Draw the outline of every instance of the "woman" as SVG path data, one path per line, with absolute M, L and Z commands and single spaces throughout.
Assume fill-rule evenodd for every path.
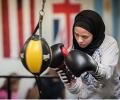
M 17 99 L 18 92 L 20 83 L 20 78 L 10 78 L 10 83 L 8 83 L 8 80 L 6 79 L 3 84 L 1 88 L 0 89 L 0 99 L 7 99 L 8 97 L 8 84 L 11 84 L 10 85 L 11 99 Z M 18 76 L 18 74 L 14 73 L 12 73 L 8 76 Z
M 76 78 L 75 76 L 70 82 L 67 82 L 68 80 L 69 79 L 64 70 L 59 68 L 59 70 L 57 69 L 58 74 L 59 72 L 60 77 L 69 91 L 74 94 L 78 94 L 78 98 L 80 99 L 84 98 L 85 99 L 91 98 L 100 99 L 119 98 L 120 96 L 119 85 L 119 81 L 117 66 L 119 55 L 119 51 L 117 43 L 114 38 L 105 34 L 105 26 L 103 21 L 100 15 L 94 11 L 90 10 L 82 10 L 75 18 L 75 19 L 73 27 L 73 45 L 71 49 L 75 49 L 83 51 L 85 53 L 89 54 L 97 63 L 99 67 L 99 71 L 97 74 L 89 72 L 87 72 L 83 73 L 80 77 Z

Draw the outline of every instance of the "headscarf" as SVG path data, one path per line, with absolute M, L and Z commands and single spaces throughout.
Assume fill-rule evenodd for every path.
M 105 25 L 100 15 L 94 11 L 90 10 L 84 10 L 82 11 L 76 15 L 74 22 L 73 29 L 73 45 L 74 49 L 77 49 L 82 51 L 92 56 L 92 55 L 97 48 L 99 48 L 103 41 L 105 37 L 105 32 L 104 34 L 105 30 Z M 93 39 L 91 43 L 86 47 L 85 48 L 81 48 L 77 42 L 74 35 L 74 27 L 76 26 L 81 27 L 88 31 L 89 32 L 93 35 Z

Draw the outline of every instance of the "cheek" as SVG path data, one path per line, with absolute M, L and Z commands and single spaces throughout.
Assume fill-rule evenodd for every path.
M 17 91 L 19 87 L 19 84 L 15 84 L 13 87 L 13 91 Z
M 92 38 L 88 38 L 90 39 L 85 40 L 86 44 L 90 44 L 92 42 Z
M 87 41 L 90 43 L 92 42 L 92 37 Z

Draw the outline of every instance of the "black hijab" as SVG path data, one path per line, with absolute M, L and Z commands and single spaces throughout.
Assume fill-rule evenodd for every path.
M 101 45 L 105 37 L 105 33 L 104 35 L 105 30 L 105 26 L 103 21 L 100 15 L 94 11 L 90 10 L 84 10 L 82 11 L 76 15 L 74 22 L 73 29 L 73 45 L 74 49 L 77 49 L 82 51 L 92 56 L 92 55 L 97 48 Z M 92 41 L 87 47 L 83 48 L 80 47 L 77 42 L 74 35 L 74 27 L 76 26 L 81 27 L 83 28 L 92 34 L 93 34 L 93 39 Z

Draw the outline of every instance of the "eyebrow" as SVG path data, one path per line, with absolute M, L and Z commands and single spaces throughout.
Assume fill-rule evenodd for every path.
M 80 36 L 89 36 L 89 34 L 83 34 Z M 73 32 L 77 35 L 79 35 L 79 33 Z
M 78 35 L 80 34 L 75 32 L 73 32 Z

